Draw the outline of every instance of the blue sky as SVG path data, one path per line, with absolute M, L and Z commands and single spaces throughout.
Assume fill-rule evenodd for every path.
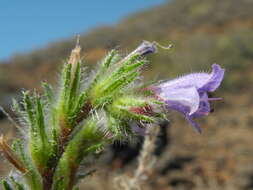
M 35 48 L 42 47 L 53 41 L 55 41 L 84 32 L 101 24 L 114 24 L 124 17 L 134 12 L 165 2 L 167 0 L 90 0 L 92 1 L 84 0 L 1 0 L 0 5 L 0 60 L 7 59 L 12 55 L 16 53 L 22 53 L 27 52 Z

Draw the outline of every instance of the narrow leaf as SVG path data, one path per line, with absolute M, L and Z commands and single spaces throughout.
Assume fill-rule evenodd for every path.
M 52 105 L 55 99 L 54 92 L 52 86 L 45 82 L 44 83 L 43 81 L 42 86 L 44 90 L 45 95 L 47 99 L 48 104 L 51 105 Z

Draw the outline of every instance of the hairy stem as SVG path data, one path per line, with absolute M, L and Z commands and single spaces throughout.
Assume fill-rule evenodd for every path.
M 138 162 L 138 166 L 135 172 L 133 177 L 131 178 L 124 176 L 119 177 L 121 178 L 116 178 L 116 179 L 117 185 L 116 183 L 117 188 L 121 187 L 124 190 L 141 190 L 141 185 L 148 179 L 148 175 L 149 171 L 153 168 L 156 158 L 154 154 L 153 155 L 156 146 L 155 145 L 156 140 L 159 133 L 159 126 L 148 126 L 146 132 L 148 134 L 146 134 L 143 145 L 142 150 L 139 156 Z

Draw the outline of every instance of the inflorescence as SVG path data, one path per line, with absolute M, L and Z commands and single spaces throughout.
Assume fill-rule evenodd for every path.
M 17 172 L 6 180 L 2 180 L 4 189 L 12 190 L 16 189 L 21 190 L 27 189 L 34 190 L 70 190 L 74 188 L 80 179 L 86 175 L 80 173 L 79 167 L 88 156 L 93 155 L 102 150 L 105 145 L 116 140 L 129 140 L 133 135 L 145 134 L 145 126 L 152 124 L 156 124 L 166 119 L 167 110 L 175 110 L 179 112 L 200 132 L 200 128 L 192 119 L 207 115 L 210 111 L 210 101 L 218 99 L 208 97 L 208 92 L 213 92 L 219 87 L 224 75 L 224 71 L 219 65 L 213 64 L 211 73 L 194 73 L 169 81 L 148 85 L 141 83 L 141 70 L 147 63 L 145 55 L 156 52 L 158 47 L 156 42 L 152 43 L 145 41 L 135 50 L 123 59 L 116 50 L 112 50 L 103 60 L 92 77 L 85 74 L 80 54 L 81 49 L 79 45 L 73 50 L 69 59 L 64 65 L 61 73 L 59 86 L 55 89 L 47 83 L 42 83 L 44 93 L 23 91 L 23 100 L 19 103 L 15 100 L 12 107 L 19 116 L 19 121 L 22 126 L 22 137 L 13 141 L 12 146 L 8 145 L 5 137 L 0 137 L 0 147 L 6 158 L 16 168 Z

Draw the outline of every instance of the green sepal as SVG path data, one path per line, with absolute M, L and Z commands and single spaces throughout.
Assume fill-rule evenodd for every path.
M 141 61 L 138 61 L 134 63 L 130 64 L 127 62 L 120 67 L 115 71 L 112 74 L 109 79 L 106 80 L 113 80 L 118 78 L 127 73 L 131 72 L 135 70 L 141 66 L 143 66 L 146 62 L 143 60 L 139 60 Z
M 128 59 L 124 58 L 122 62 L 123 65 L 130 65 L 137 61 L 140 57 L 140 55 L 138 54 L 135 54 L 131 55 Z
M 102 151 L 104 147 L 104 142 L 99 143 L 101 142 L 98 143 L 93 145 L 88 148 L 84 151 L 84 154 L 98 153 Z
M 156 121 L 155 116 L 154 118 L 152 113 L 152 115 L 146 114 L 139 114 L 132 111 L 130 110 L 133 108 L 141 108 L 145 109 L 146 106 L 151 106 L 152 104 L 153 99 L 149 99 L 142 97 L 137 97 L 129 95 L 128 96 L 124 96 L 116 98 L 110 106 L 109 105 L 107 110 L 115 117 L 121 120 L 125 120 L 129 121 L 134 120 L 140 122 L 154 122 Z
M 107 115 L 107 123 L 108 129 L 113 135 L 113 139 L 116 140 L 124 140 L 126 138 L 126 134 L 129 134 L 130 130 L 129 132 L 129 127 L 125 121 L 124 123 L 124 120 L 118 118 L 117 120 L 113 115 L 108 112 Z
M 115 58 L 117 55 L 117 51 L 115 50 L 111 50 L 111 52 L 109 52 L 109 53 L 105 58 L 102 63 L 102 67 L 107 68 L 109 68 L 114 62 L 115 64 Z
M 139 71 L 138 69 L 144 65 L 146 61 L 142 60 L 138 60 L 139 56 L 137 55 L 133 55 L 133 56 L 126 60 L 127 61 L 120 62 L 111 74 L 108 75 L 108 72 L 104 74 L 104 76 L 99 78 L 93 86 L 91 87 L 90 92 L 90 98 L 92 103 L 95 107 L 101 105 L 103 105 L 109 102 L 110 102 L 111 97 L 121 92 L 121 90 L 127 87 L 134 81 L 139 77 Z
M 127 74 L 118 79 L 106 84 L 106 83 L 98 89 L 97 89 L 95 93 L 92 97 L 92 99 L 91 99 L 94 106 L 95 107 L 106 104 L 111 103 L 112 100 L 115 95 L 120 94 L 122 89 L 126 88 L 129 84 L 137 79 L 139 74 L 137 72 L 134 72 Z
M 123 108 L 124 107 L 119 108 L 120 112 L 120 114 L 117 113 L 113 115 L 117 116 L 116 115 L 120 117 L 120 118 L 125 120 L 130 119 L 130 121 L 133 120 L 137 121 L 142 122 L 154 123 L 156 121 L 154 117 L 149 116 L 140 114 L 133 113 L 128 110 Z
M 99 63 L 99 67 L 91 84 L 90 87 L 94 86 L 95 83 L 96 85 L 96 83 L 105 73 L 110 67 L 111 66 L 115 64 L 115 63 L 119 61 L 120 57 L 117 53 L 117 51 L 116 50 L 112 50 L 112 51 L 108 53 L 108 54 L 104 59 L 100 65 Z
M 107 85 L 103 91 L 104 95 L 109 95 L 111 92 L 112 94 L 116 91 L 118 91 L 118 90 L 123 88 L 130 84 L 131 82 L 137 79 L 138 75 L 138 73 L 137 72 L 134 72 L 130 73 L 126 75 L 124 75 L 117 80 L 113 81 Z

